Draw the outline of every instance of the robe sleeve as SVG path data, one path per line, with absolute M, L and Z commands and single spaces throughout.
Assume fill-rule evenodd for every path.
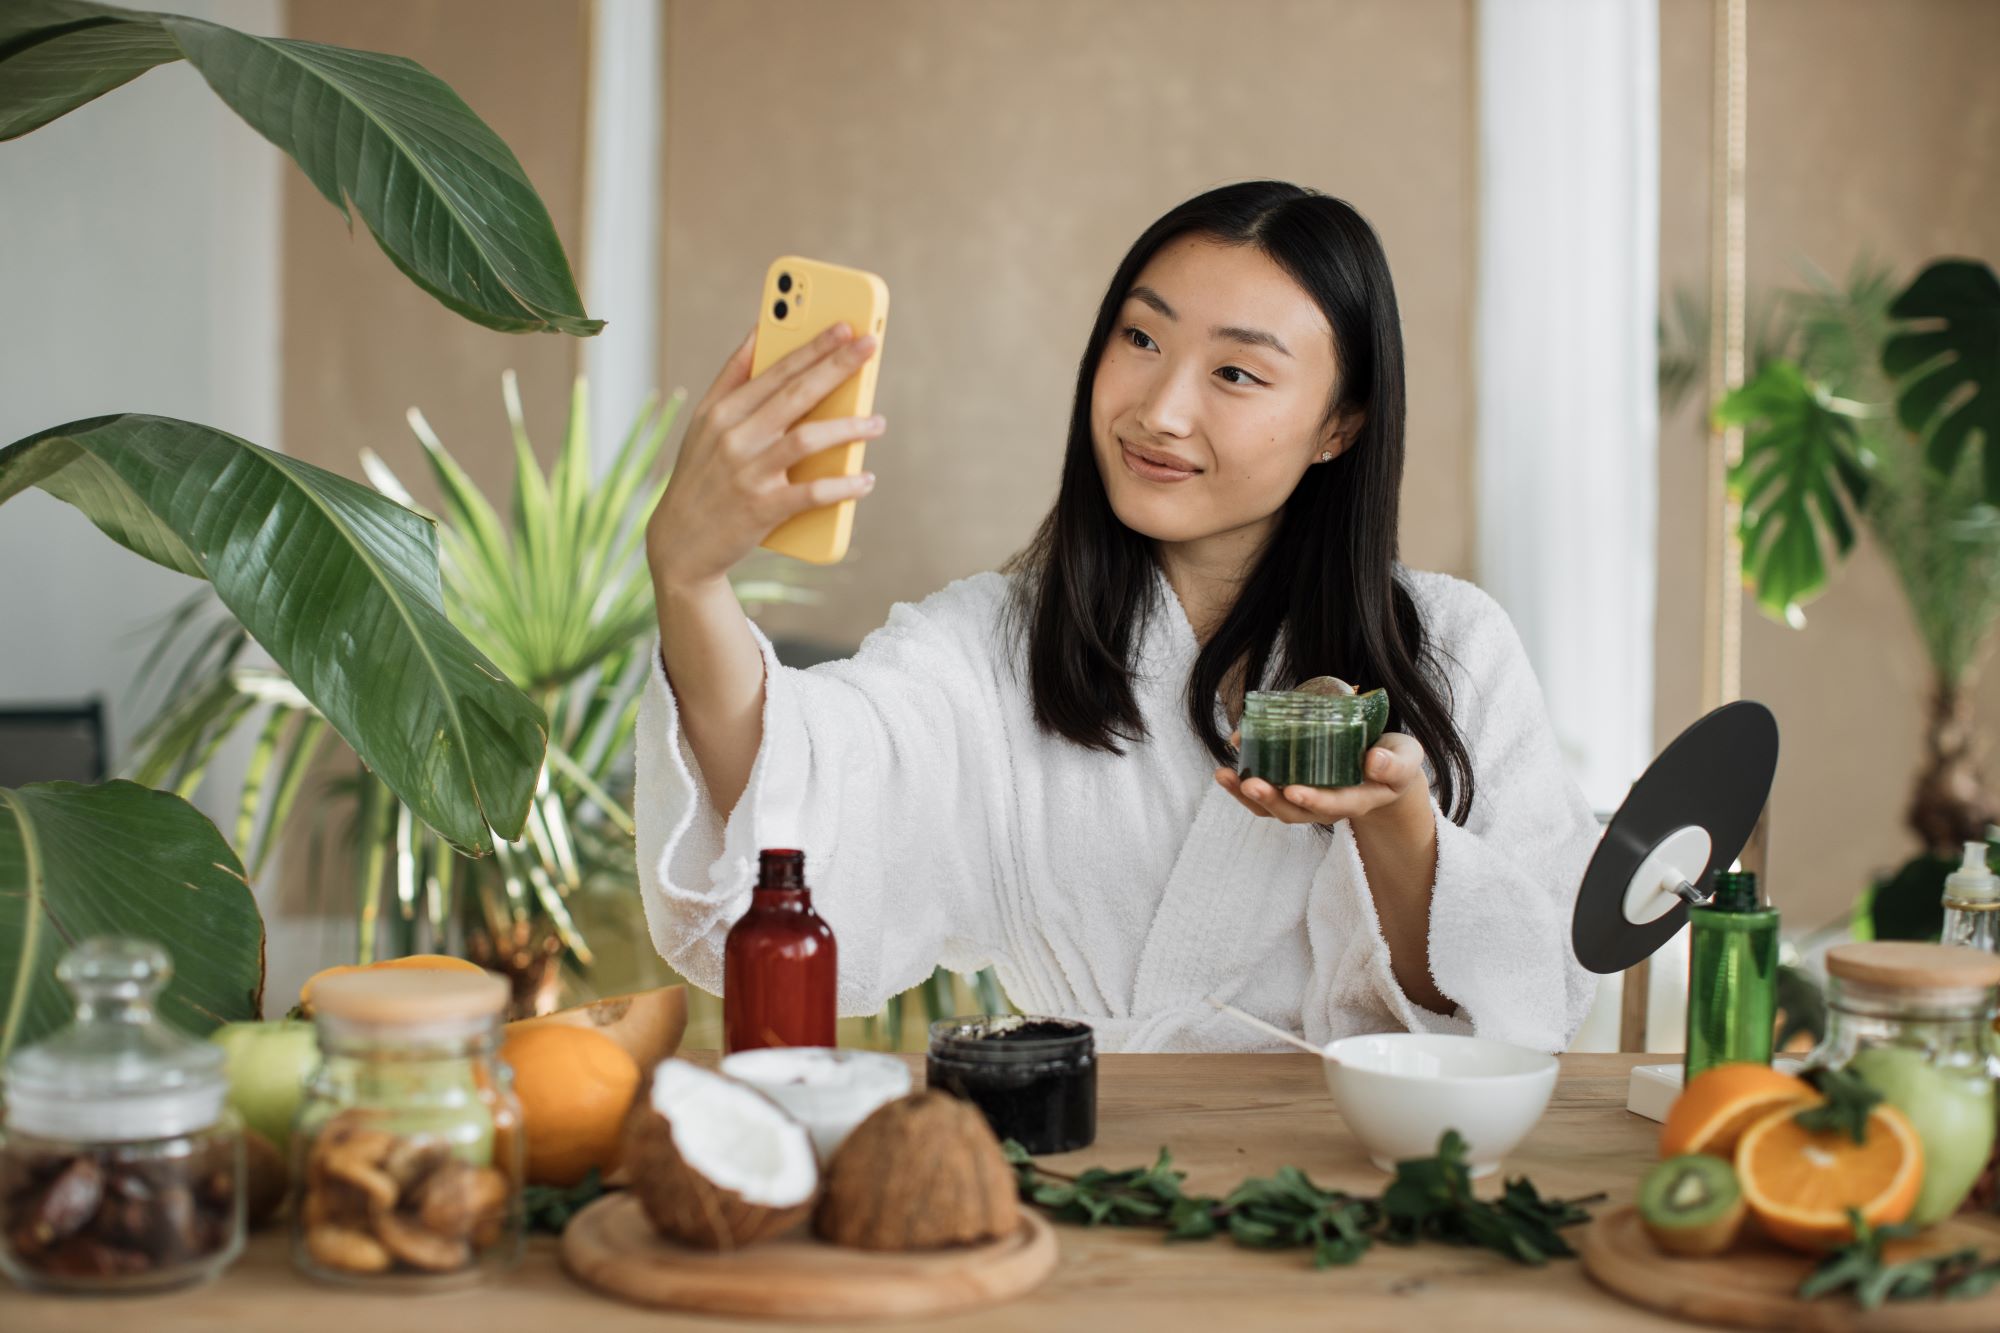
M 765 671 L 763 734 L 745 792 L 725 821 L 709 796 L 656 651 L 637 720 L 634 799 L 640 890 L 653 942 L 664 960 L 691 983 L 720 994 L 726 933 L 749 905 L 761 848 L 802 848 L 815 908 L 834 930 L 838 952 L 838 1011 L 843 1015 L 877 1014 L 888 998 L 927 978 L 938 964 L 969 973 L 994 962 L 998 930 L 996 858 L 1002 851 L 1006 761 L 995 676 L 1000 575 L 985 575 L 951 585 L 917 606 L 899 604 L 852 658 L 800 671 L 781 665 L 766 635 L 752 624 Z
M 1471 585 L 1449 579 L 1434 623 L 1452 694 L 1453 714 L 1470 753 L 1476 795 L 1467 822 L 1459 826 L 1431 799 L 1438 849 L 1428 937 L 1430 971 L 1435 985 L 1456 1007 L 1445 1015 L 1410 1001 L 1396 980 L 1351 830 L 1340 824 L 1328 858 L 1348 861 L 1347 874 L 1334 877 L 1354 886 L 1364 939 L 1339 952 L 1348 975 L 1329 988 L 1393 1026 L 1412 1031 L 1471 1033 L 1551 1052 L 1564 1050 L 1584 1021 L 1595 995 L 1596 978 L 1576 961 L 1570 944 L 1573 901 L 1600 832 L 1595 816 L 1563 762 L 1538 682 L 1512 623 L 1495 601 Z

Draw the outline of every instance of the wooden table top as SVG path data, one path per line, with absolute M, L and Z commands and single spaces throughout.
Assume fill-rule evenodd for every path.
M 1594 1286 L 1574 1259 L 1528 1269 L 1490 1253 L 1435 1246 L 1376 1247 L 1355 1266 L 1315 1271 L 1305 1251 L 1259 1252 L 1226 1240 L 1169 1244 L 1152 1232 L 1058 1226 L 1061 1259 L 1046 1284 L 1021 1301 L 921 1325 L 951 1333 L 997 1330 L 1067 1331 L 1261 1329 L 1533 1329 L 1537 1333 L 1686 1327 L 1621 1302 Z M 485 1288 L 410 1298 L 316 1285 L 290 1270 L 282 1229 L 253 1237 L 243 1258 L 216 1283 L 167 1296 L 106 1299 L 32 1297 L 0 1284 L 0 1330 L 96 1333 L 115 1328 L 167 1333 L 238 1329 L 292 1333 L 369 1333 L 530 1330 L 540 1333 L 769 1329 L 773 1324 L 678 1315 L 620 1304 L 573 1283 L 560 1268 L 553 1239 L 536 1238 L 519 1270 Z M 1047 1161 L 1059 1169 L 1148 1165 L 1162 1145 L 1170 1148 L 1192 1191 L 1221 1194 L 1245 1177 L 1296 1164 L 1319 1184 L 1376 1192 L 1384 1184 L 1334 1111 L 1318 1062 L 1307 1055 L 1108 1055 L 1101 1057 L 1098 1141 L 1090 1150 Z M 1644 1058 L 1628 1055 L 1566 1055 L 1549 1111 L 1503 1172 L 1529 1176 L 1545 1194 L 1569 1197 L 1605 1191 L 1614 1203 L 1628 1201 L 1655 1151 L 1657 1126 L 1625 1111 L 1627 1071 Z

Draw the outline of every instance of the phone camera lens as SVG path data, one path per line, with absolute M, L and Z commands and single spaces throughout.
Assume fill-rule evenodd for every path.
M 777 280 L 777 288 L 782 293 L 788 293 L 792 290 L 793 282 L 790 273 L 781 273 Z
M 774 302 L 773 311 L 774 317 L 779 320 L 785 319 L 788 313 L 789 308 L 787 303 L 782 300 Z

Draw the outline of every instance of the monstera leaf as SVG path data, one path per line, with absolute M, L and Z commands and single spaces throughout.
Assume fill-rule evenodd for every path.
M 511 150 L 446 84 L 409 59 L 301 41 L 255 36 L 191 17 L 135 11 L 76 0 L 7 0 L 0 8 L 0 140 L 24 135 L 161 64 L 186 58 L 230 107 L 296 161 L 327 200 L 347 216 L 351 204 L 396 267 L 454 312 L 493 329 L 593 335 L 603 326 L 587 317 L 550 216 Z
M 1745 428 L 1743 456 L 1730 472 L 1730 486 L 1742 505 L 1739 526 L 1745 579 L 1765 613 L 1796 625 L 1802 622 L 1801 606 L 1824 590 L 1829 576 L 1827 548 L 1843 558 L 1854 546 L 1855 534 L 1848 507 L 1865 503 L 1869 480 L 1856 454 L 1854 421 L 1790 361 L 1768 363 L 1755 379 L 1725 397 L 1714 412 L 1719 424 Z
M 56 964 L 72 944 L 95 935 L 114 934 L 141 937 L 164 947 L 175 964 L 174 977 L 161 998 L 161 1015 L 184 1030 L 203 1033 L 222 1023 L 260 1017 L 263 985 L 263 927 L 237 858 L 211 822 L 184 800 L 121 780 L 94 786 L 54 782 L 0 790 L 0 1006 L 0 1057 L 68 1022 L 73 1006 L 54 974 Z
M 1902 425 L 1920 438 L 1929 431 L 1928 460 L 1937 471 L 1949 474 L 1976 434 L 1982 439 L 1985 492 L 1989 502 L 2000 504 L 2000 281 L 1984 262 L 1956 259 L 1936 261 L 1923 270 L 1890 307 L 1890 314 L 1899 320 L 1924 321 L 1927 327 L 1901 332 L 1888 339 L 1882 350 L 1882 368 L 1896 379 L 1897 416 Z
M 168 418 L 127 414 L 78 422 L 40 433 L 0 450 L 0 503 L 32 484 L 75 506 L 111 537 L 160 564 L 211 582 L 220 600 L 370 768 L 423 820 L 457 847 L 474 855 L 492 850 L 492 830 L 511 840 L 520 836 L 542 764 L 547 735 L 540 710 L 453 627 L 442 608 L 436 529 L 430 521 L 356 483 L 204 426 Z

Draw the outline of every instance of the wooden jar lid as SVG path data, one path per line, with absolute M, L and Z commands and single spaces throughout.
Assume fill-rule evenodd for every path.
M 453 1023 L 499 1015 L 507 1005 L 510 989 L 504 978 L 492 972 L 444 971 L 411 968 L 367 970 L 326 978 L 314 984 L 312 991 L 313 1013 L 349 1022 L 379 1026 L 416 1026 L 435 1023 Z
M 1977 989 L 2000 985 L 2000 957 L 1979 949 L 1908 941 L 1866 941 L 1838 945 L 1827 952 L 1826 963 L 1829 974 L 1843 980 L 1891 988 L 1928 991 Z

